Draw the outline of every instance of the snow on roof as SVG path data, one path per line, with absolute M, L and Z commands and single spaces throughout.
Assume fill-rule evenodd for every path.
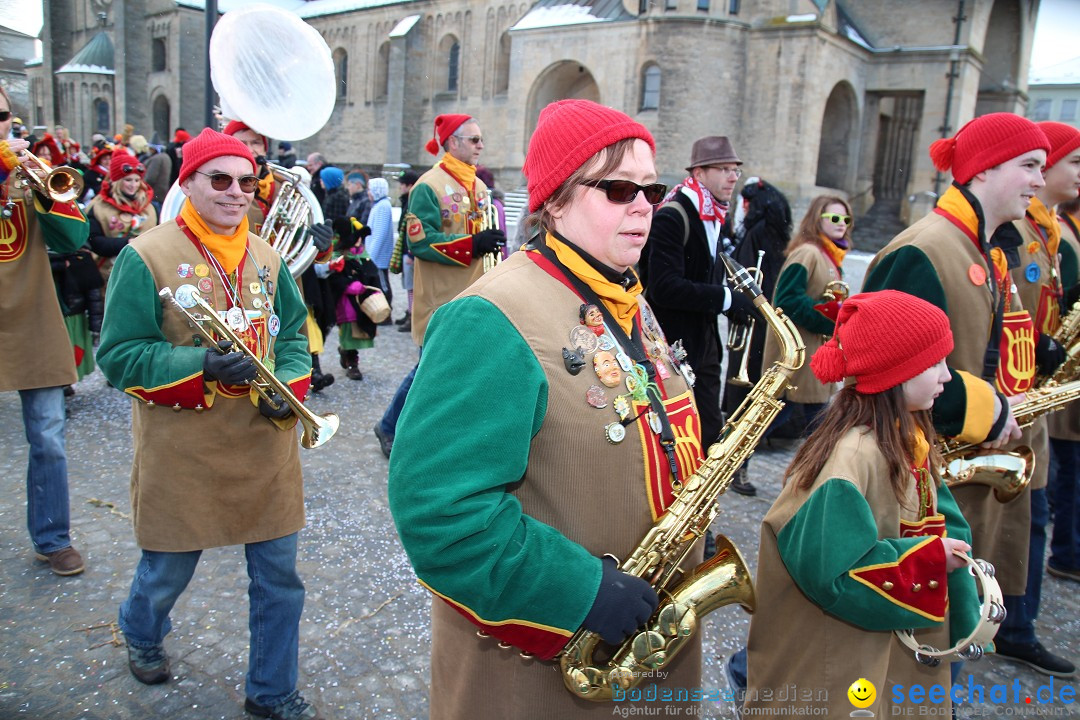
M 421 17 L 421 15 L 411 15 L 398 22 L 396 26 L 392 29 L 388 35 L 389 38 L 403 37 L 409 32 Z
M 83 73 L 115 75 L 114 49 L 111 39 L 105 31 L 100 31 L 63 66 L 56 71 L 56 73 Z
M 562 26 L 599 22 L 610 21 L 610 18 L 597 17 L 591 13 L 592 8 L 588 6 L 567 4 L 547 7 L 536 7 L 531 10 L 510 29 L 517 30 Z

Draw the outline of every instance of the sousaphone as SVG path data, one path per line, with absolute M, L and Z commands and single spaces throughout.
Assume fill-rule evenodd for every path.
M 335 76 L 330 49 L 319 33 L 292 13 L 266 4 L 255 4 L 225 13 L 216 25 L 210 41 L 209 56 L 212 83 L 219 96 L 222 122 L 236 118 L 267 138 L 291 141 L 303 140 L 318 132 L 330 118 L 335 102 Z M 259 235 L 280 253 L 294 278 L 298 278 L 312 263 L 317 252 L 307 228 L 324 221 L 320 205 L 298 174 L 268 162 L 280 186 Z M 174 184 L 162 202 L 162 223 L 179 215 L 185 196 L 178 184 Z

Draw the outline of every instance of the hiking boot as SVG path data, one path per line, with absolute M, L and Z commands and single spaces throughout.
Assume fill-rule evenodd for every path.
M 1040 642 L 1030 643 L 1012 643 L 998 639 L 994 639 L 995 653 L 1002 658 L 1024 664 L 1045 675 L 1062 678 L 1072 678 L 1076 673 L 1076 668 L 1073 663 L 1050 652 Z
M 405 318 L 405 322 L 401 324 L 398 328 L 399 332 L 411 332 L 411 315 Z
M 257 717 L 275 720 L 321 720 L 318 712 L 310 703 L 306 702 L 298 692 L 294 691 L 280 704 L 272 708 L 260 705 L 249 698 L 245 699 L 244 708 L 246 712 Z
M 80 552 L 69 546 L 46 554 L 35 552 L 35 556 L 37 560 L 48 563 L 52 572 L 59 576 L 70 576 L 84 572 L 84 562 Z
M 128 665 L 133 676 L 140 682 L 147 685 L 160 684 L 170 679 L 169 661 L 163 646 L 159 644 L 148 648 L 133 647 L 129 642 L 128 647 Z
M 399 326 L 410 322 L 411 318 L 411 311 L 406 311 L 405 315 L 400 318 L 393 323 Z
M 756 496 L 757 492 L 756 488 L 748 479 L 748 471 L 744 465 L 737 470 L 730 485 L 731 490 L 741 495 L 748 496 Z
M 311 392 L 316 393 L 335 383 L 335 379 L 333 375 L 329 373 L 313 373 L 311 381 Z
M 1056 568 L 1048 563 L 1046 567 L 1047 573 L 1057 578 L 1067 580 L 1071 580 L 1075 582 L 1080 582 L 1080 570 L 1074 569 L 1068 569 Z
M 379 442 L 381 452 L 388 460 L 391 453 L 393 442 L 393 437 L 388 437 L 381 429 L 381 425 L 377 423 L 373 430 Z
M 342 369 L 347 369 L 349 366 L 348 362 L 347 351 L 343 349 L 339 348 L 339 359 L 340 365 Z
M 352 380 L 359 381 L 363 379 L 363 373 L 356 366 L 352 366 L 347 369 L 346 373 L 346 377 Z

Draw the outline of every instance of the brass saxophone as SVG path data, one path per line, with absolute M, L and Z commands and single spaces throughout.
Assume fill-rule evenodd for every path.
M 1041 388 L 1060 385 L 1080 376 L 1080 300 L 1072 306 L 1066 317 L 1062 318 L 1059 329 L 1051 335 L 1053 339 L 1066 349 L 1066 358 L 1062 363 L 1051 375 L 1040 378 L 1037 385 Z
M 718 512 L 717 498 L 727 490 L 737 469 L 748 459 L 760 438 L 784 405 L 779 396 L 790 387 L 790 377 L 804 362 L 805 347 L 792 321 L 770 305 L 745 268 L 721 254 L 735 287 L 749 296 L 781 343 L 782 358 L 766 370 L 722 431 L 720 440 L 711 446 L 702 465 L 686 480 L 673 502 L 619 568 L 625 572 L 648 580 L 662 600 L 644 628 L 622 642 L 609 661 L 599 662 L 593 656 L 601 640 L 599 634 L 579 628 L 558 656 L 565 685 L 574 695 L 592 701 L 610 700 L 616 687 L 623 692 L 637 685 L 644 675 L 665 667 L 692 638 L 702 617 L 718 607 L 736 602 L 750 613 L 756 604 L 752 579 L 738 550 L 725 536 L 717 536 L 717 554 L 687 574 L 680 567 L 696 542 L 703 536 Z
M 1035 459 L 1032 450 L 1024 445 L 1007 452 L 981 449 L 977 443 L 962 443 L 940 437 L 937 442 L 945 463 L 944 480 L 951 489 L 978 483 L 993 488 L 995 497 L 999 502 L 1006 503 L 1018 497 L 1029 485 L 1035 468 Z M 1080 381 L 1073 381 L 1062 385 L 1048 384 L 1027 392 L 1026 399 L 1013 407 L 1013 415 L 1021 429 L 1029 427 L 1038 417 L 1060 409 L 1080 396 Z

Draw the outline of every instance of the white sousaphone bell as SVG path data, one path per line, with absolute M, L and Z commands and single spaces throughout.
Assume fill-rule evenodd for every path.
M 335 77 L 331 51 L 319 32 L 292 13 L 266 4 L 254 4 L 225 13 L 215 27 L 210 41 L 209 56 L 212 83 L 219 96 L 222 118 L 241 120 L 255 131 L 270 138 L 292 141 L 302 140 L 318 132 L 329 119 L 335 104 Z M 313 193 L 302 183 L 300 174 L 273 164 L 267 163 L 281 185 L 259 235 L 279 252 L 294 278 L 298 278 L 313 262 L 317 251 L 306 228 L 323 222 L 322 210 Z M 178 184 L 173 184 L 162 203 L 161 222 L 168 221 L 178 215 L 186 197 Z

